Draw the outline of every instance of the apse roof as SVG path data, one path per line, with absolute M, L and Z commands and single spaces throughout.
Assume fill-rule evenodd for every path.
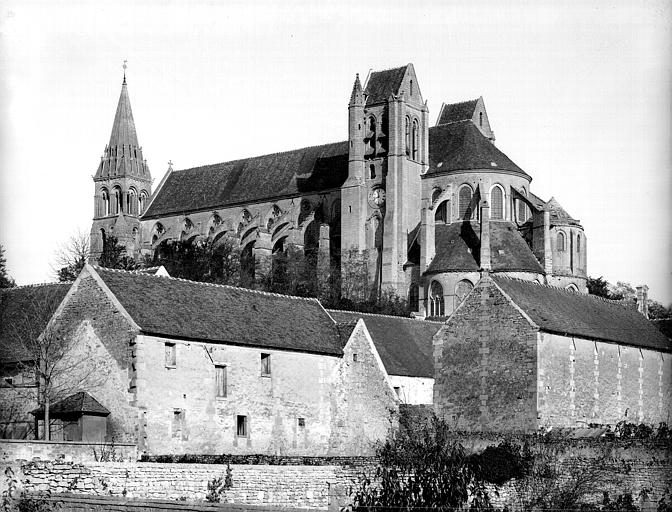
M 363 319 L 388 374 L 404 376 L 433 378 L 433 354 L 432 341 L 433 337 L 442 325 L 441 323 L 394 316 L 335 310 L 329 310 L 329 314 L 338 322 L 345 325 L 354 325 L 359 318 Z
M 644 348 L 666 351 L 672 351 L 672 346 L 665 336 L 631 304 L 604 299 L 593 295 L 576 293 L 560 288 L 538 284 L 534 282 L 493 275 L 493 280 L 502 290 L 541 330 L 551 333 L 619 343 Z
M 203 340 L 248 346 L 264 347 L 336 355 L 342 354 L 339 334 L 333 321 L 316 299 L 295 297 L 263 292 L 228 286 L 203 283 L 128 271 L 106 269 L 95 267 L 94 269 L 144 334 L 174 338 Z
M 482 171 L 514 173 L 530 179 L 528 175 L 502 152 L 487 138 L 481 132 L 471 121 L 460 121 L 454 123 L 439 125 L 429 128 L 429 168 L 425 176 L 454 172 L 475 170 Z
M 476 222 L 456 222 L 449 224 L 436 224 L 435 231 L 436 254 L 425 273 L 435 273 L 457 271 L 478 271 L 480 267 L 480 224 Z M 512 223 L 501 221 L 490 221 L 491 266 L 493 271 L 519 271 L 543 274 L 544 270 L 521 235 Z

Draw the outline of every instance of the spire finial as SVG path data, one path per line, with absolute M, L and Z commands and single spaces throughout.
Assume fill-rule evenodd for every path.
M 123 85 L 126 85 L 126 74 L 127 64 L 127 60 L 124 60 L 123 62 L 123 66 L 122 66 L 124 71 L 123 72 Z

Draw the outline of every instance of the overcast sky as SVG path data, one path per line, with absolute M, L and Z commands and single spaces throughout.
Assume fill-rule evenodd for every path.
M 108 140 L 121 86 L 123 60 L 128 60 L 128 87 L 140 141 L 157 186 L 171 159 L 177 169 L 347 139 L 347 104 L 355 74 L 413 63 L 434 124 L 442 102 L 456 102 L 483 96 L 499 148 L 533 177 L 532 191 L 546 200 L 554 195 L 571 215 L 581 220 L 588 239 L 588 275 L 649 285 L 651 296 L 665 303 L 672 302 L 672 275 L 671 32 L 672 12 L 669 1 L 485 2 L 473 1 L 263 2 L 253 7 L 251 2 L 37 2 L 4 0 L 0 7 L 0 242 L 6 249 L 9 271 L 19 285 L 52 280 L 53 251 L 79 229 L 89 233 L 93 211 L 93 175 Z

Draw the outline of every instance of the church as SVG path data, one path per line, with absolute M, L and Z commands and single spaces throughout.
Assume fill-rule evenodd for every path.
M 348 140 L 182 170 L 170 168 L 153 192 L 150 171 L 138 141 L 125 75 L 109 141 L 94 176 L 95 192 L 94 217 L 91 232 L 92 260 L 101 253 L 105 236 L 115 236 L 131 256 L 152 255 L 165 241 L 229 240 L 241 249 L 241 268 L 251 277 L 268 269 L 273 255 L 291 245 L 317 257 L 309 259 L 318 268 L 340 277 L 354 254 L 365 257 L 372 295 L 391 289 L 408 302 L 416 317 L 448 317 L 485 273 L 556 286 L 578 293 L 586 293 L 587 238 L 579 221 L 566 212 L 556 199 L 543 200 L 531 192 L 531 177 L 498 148 L 483 98 L 442 105 L 434 125 L 430 126 L 430 114 L 412 63 L 398 68 L 371 72 L 363 84 L 357 74 L 348 102 Z

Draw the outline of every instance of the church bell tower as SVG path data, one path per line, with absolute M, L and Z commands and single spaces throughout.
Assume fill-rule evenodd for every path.
M 149 201 L 152 181 L 150 172 L 138 141 L 126 81 L 126 63 L 124 62 L 124 75 L 119 99 L 109 142 L 106 146 L 96 173 L 93 179 L 95 188 L 94 203 L 94 216 L 90 235 L 91 243 L 90 261 L 96 263 L 102 252 L 105 244 L 115 237 L 117 242 L 125 247 L 129 256 L 138 254 L 140 247 L 140 218 Z

